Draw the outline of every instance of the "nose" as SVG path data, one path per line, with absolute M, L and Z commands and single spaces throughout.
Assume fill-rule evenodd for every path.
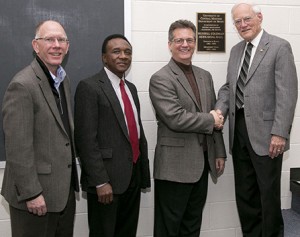
M 59 47 L 60 45 L 60 44 L 57 38 L 55 38 L 55 40 L 53 44 L 54 46 Z
M 183 39 L 182 47 L 183 46 L 188 46 L 187 39 Z
M 119 57 L 122 58 L 127 58 L 127 56 L 125 52 L 124 51 L 120 51 Z

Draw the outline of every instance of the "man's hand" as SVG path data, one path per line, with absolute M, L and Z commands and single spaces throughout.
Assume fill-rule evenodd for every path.
M 269 155 L 272 159 L 276 157 L 280 154 L 283 154 L 286 142 L 286 139 L 282 137 L 276 135 L 272 135 L 271 141 L 269 149 Z
M 219 130 L 223 128 L 224 120 L 224 118 L 222 114 L 220 112 L 219 114 L 214 110 L 210 111 L 210 114 L 212 114 L 214 118 L 215 122 L 214 127 L 215 129 Z
M 225 167 L 225 158 L 217 158 L 216 161 L 216 167 L 217 175 L 218 177 L 222 175 L 224 171 Z
M 98 197 L 98 202 L 102 203 L 103 204 L 110 204 L 113 200 L 113 193 L 111 185 L 108 183 L 104 184 L 103 186 L 96 188 L 97 193 Z
M 27 207 L 29 212 L 39 216 L 42 216 L 46 214 L 47 213 L 47 209 L 45 201 L 43 196 L 42 194 L 40 195 L 34 199 L 26 202 Z

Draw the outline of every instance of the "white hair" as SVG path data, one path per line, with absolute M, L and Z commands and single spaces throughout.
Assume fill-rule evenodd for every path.
M 233 6 L 231 12 L 232 20 L 233 18 L 233 13 L 234 11 L 239 5 L 244 4 L 251 6 L 252 9 L 255 14 L 261 13 L 261 8 L 252 1 L 242 0 L 244 1 L 240 1 Z

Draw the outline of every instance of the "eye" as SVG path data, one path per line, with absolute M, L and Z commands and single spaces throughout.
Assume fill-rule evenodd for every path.
M 65 38 L 57 38 L 57 41 L 62 44 L 63 43 L 65 43 L 69 41 Z
M 192 44 L 196 41 L 195 40 L 191 38 L 187 38 L 189 39 L 186 39 L 186 41 L 188 44 Z
M 125 54 L 129 56 L 132 55 L 132 51 L 130 50 L 125 50 Z
M 55 42 L 55 38 L 49 37 L 44 38 L 45 42 L 48 43 L 54 43 Z
M 112 53 L 115 54 L 120 54 L 120 50 L 113 50 Z
M 178 39 L 174 39 L 174 42 L 177 44 L 182 44 L 184 41 L 184 39 L 180 38 L 176 38 Z
M 235 25 L 240 25 L 241 24 L 241 20 L 239 19 L 234 21 Z

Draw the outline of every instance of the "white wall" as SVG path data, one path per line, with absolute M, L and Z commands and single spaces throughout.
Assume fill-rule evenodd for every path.
M 195 53 L 193 63 L 198 66 L 210 71 L 214 78 L 216 93 L 225 81 L 227 63 L 231 47 L 240 40 L 231 22 L 230 9 L 236 1 L 230 0 L 140 0 L 131 0 L 131 32 L 129 32 L 133 47 L 133 63 L 129 76 L 138 88 L 142 109 L 142 118 L 149 145 L 149 154 L 152 172 L 153 157 L 156 140 L 156 126 L 155 117 L 150 102 L 148 92 L 148 86 L 151 75 L 169 61 L 170 55 L 167 46 L 167 33 L 169 25 L 177 19 L 188 19 L 196 23 L 196 12 L 226 12 L 226 53 Z M 235 204 L 233 171 L 231 158 L 229 155 L 225 172 L 216 185 L 209 181 L 208 197 L 204 212 L 201 237 L 241 237 L 240 225 Z M 269 33 L 277 35 L 288 40 L 292 46 L 299 76 L 300 68 L 300 29 L 300 0 L 258 0 L 255 2 L 261 5 L 264 17 L 263 26 Z M 300 160 L 297 156 L 300 152 L 300 136 L 296 136 L 300 129 L 300 109 L 298 105 L 291 136 L 291 150 L 284 154 L 282 177 L 282 209 L 290 208 L 291 200 L 291 194 L 289 190 L 289 168 L 294 167 L 300 167 Z M 153 221 L 153 190 L 142 195 L 140 218 L 138 232 L 138 237 L 152 237 Z M 81 237 L 88 236 L 86 200 L 81 193 L 78 197 L 75 230 L 75 237 Z M 1 236 L 6 237 L 10 236 L 10 225 L 7 204 L 0 195 L 0 224 Z M 228 148 L 228 129 L 225 125 L 224 133 L 225 141 Z M 0 183 L 2 183 L 3 169 L 0 169 Z

